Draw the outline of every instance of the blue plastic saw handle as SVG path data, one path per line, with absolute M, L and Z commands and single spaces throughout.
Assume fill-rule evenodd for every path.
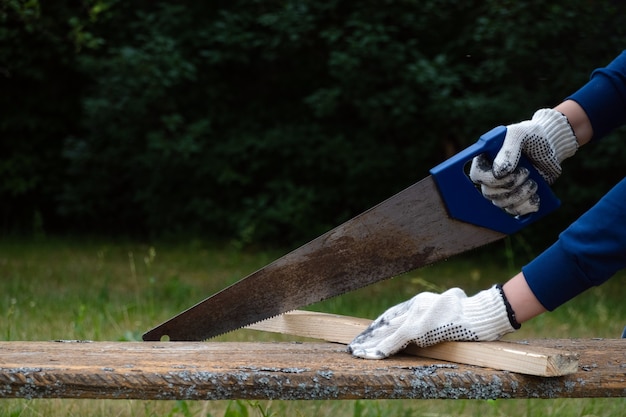
M 487 228 L 506 234 L 511 234 L 534 222 L 555 210 L 560 206 L 560 201 L 554 194 L 545 180 L 523 155 L 518 165 L 528 168 L 531 177 L 538 185 L 538 194 L 540 198 L 539 212 L 521 216 L 512 216 L 493 204 L 484 197 L 465 172 L 465 166 L 476 156 L 485 153 L 493 160 L 502 146 L 506 133 L 506 127 L 500 126 L 482 135 L 477 142 L 456 155 L 430 170 L 450 216 L 455 219 Z

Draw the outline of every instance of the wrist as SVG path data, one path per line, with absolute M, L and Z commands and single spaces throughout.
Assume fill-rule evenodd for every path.
M 589 119 L 584 109 L 575 101 L 570 99 L 571 100 L 566 100 L 555 107 L 554 109 L 565 115 L 574 132 L 577 141 L 578 147 L 582 146 L 589 142 L 593 136 L 593 128 Z
M 510 304 L 515 314 L 516 322 L 523 323 L 547 311 L 539 301 L 530 287 L 523 272 L 520 272 L 505 283 L 502 287 L 506 299 Z M 553 264 L 554 259 L 550 258 Z

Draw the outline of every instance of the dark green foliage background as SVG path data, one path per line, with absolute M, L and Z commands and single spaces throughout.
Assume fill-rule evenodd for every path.
M 234 0 L 224 1 L 0 0 L 0 233 L 52 232 L 136 235 L 158 237 L 181 235 L 291 244 L 311 238 L 427 175 L 428 169 L 470 144 L 492 127 L 529 118 L 537 108 L 554 105 L 583 84 L 594 68 L 605 65 L 626 46 L 626 4 L 616 1 L 572 0 L 539 1 L 480 0 L 356 1 Z M 555 185 L 564 206 L 557 216 L 526 233 L 548 241 L 624 175 L 624 132 L 618 132 L 564 164 L 566 174 Z

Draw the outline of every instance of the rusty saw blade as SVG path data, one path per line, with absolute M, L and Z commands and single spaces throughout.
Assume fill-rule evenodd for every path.
M 559 202 L 534 168 L 531 175 L 539 184 L 541 211 L 522 218 L 511 217 L 485 199 L 467 177 L 464 167 L 475 156 L 485 152 L 493 156 L 500 147 L 505 135 L 505 127 L 499 127 L 483 135 L 476 144 L 430 171 L 432 175 L 418 182 L 383 202 L 286 255 L 147 332 L 143 336 L 144 341 L 157 341 L 166 336 L 172 341 L 201 341 L 268 318 L 360 288 L 498 240 L 534 221 L 558 207 Z

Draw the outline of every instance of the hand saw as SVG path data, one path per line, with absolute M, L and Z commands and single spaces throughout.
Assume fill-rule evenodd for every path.
M 537 182 L 540 201 L 540 211 L 519 218 L 511 216 L 485 199 L 466 174 L 466 165 L 477 155 L 487 153 L 492 158 L 496 155 L 504 140 L 507 128 L 499 126 L 481 136 L 477 142 L 431 170 L 429 176 L 370 209 L 293 251 L 145 333 L 142 339 L 146 341 L 157 341 L 166 336 L 172 341 L 201 341 L 246 326 L 259 321 L 363 287 L 498 240 L 521 229 L 556 209 L 560 203 L 540 175 L 525 158 L 519 163 L 529 169 L 531 178 Z

